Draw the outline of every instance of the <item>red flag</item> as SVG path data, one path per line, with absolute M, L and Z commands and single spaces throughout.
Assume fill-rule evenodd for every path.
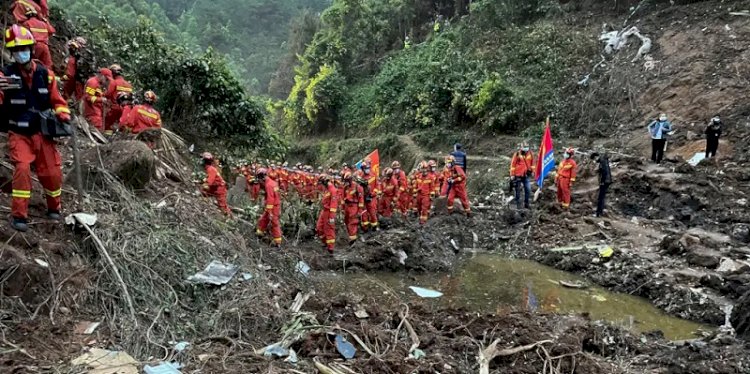
M 555 164 L 554 157 L 554 151 L 552 137 L 551 138 L 550 122 L 549 117 L 547 117 L 545 130 L 540 147 L 539 154 L 536 167 L 537 185 L 541 187 L 544 179 L 554 168 Z
M 379 152 L 377 149 L 375 150 L 365 157 L 365 159 L 361 161 L 356 164 L 356 168 L 360 168 L 361 165 L 364 160 L 369 160 L 371 164 L 372 173 L 379 176 L 380 174 L 380 167 Z

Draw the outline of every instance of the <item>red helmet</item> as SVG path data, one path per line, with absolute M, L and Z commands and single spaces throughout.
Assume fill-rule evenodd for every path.
M 101 75 L 106 77 L 111 80 L 113 79 L 112 71 L 110 69 L 106 68 L 101 68 L 98 73 Z
M 144 93 L 144 101 L 151 104 L 155 103 L 157 100 L 158 99 L 154 91 L 149 90 Z
M 30 30 L 26 28 L 16 24 L 6 30 L 5 35 L 5 48 L 14 48 L 28 46 L 32 46 L 35 44 L 35 40 Z
M 214 156 L 211 153 L 207 152 L 203 152 L 201 156 L 203 160 L 214 160 Z

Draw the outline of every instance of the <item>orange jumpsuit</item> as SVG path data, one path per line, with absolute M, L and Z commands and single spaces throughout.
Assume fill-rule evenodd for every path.
M 370 227 L 375 228 L 379 228 L 378 214 L 377 210 L 378 206 L 377 196 L 380 190 L 377 176 L 371 173 L 363 174 L 362 178 L 364 179 L 367 185 L 364 198 L 365 204 L 365 211 L 362 216 L 362 227 L 366 230 Z
M 278 171 L 279 180 L 279 184 L 281 191 L 286 192 L 288 191 L 288 188 L 290 176 L 288 170 L 281 167 Z
M 394 172 L 394 177 L 397 181 L 398 191 L 397 207 L 397 211 L 401 213 L 405 218 L 409 208 L 409 203 L 411 196 L 408 191 L 409 187 L 409 182 L 407 177 L 404 171 L 400 170 L 398 173 Z
M 78 67 L 77 62 L 80 57 L 72 54 L 67 57 L 65 75 L 62 77 L 63 85 L 64 98 L 79 100 L 83 97 L 84 88 L 82 82 L 79 81 L 78 73 Z
M 102 99 L 105 99 L 105 90 L 98 78 L 95 76 L 86 81 L 84 92 L 84 115 L 89 124 L 102 131 L 104 127 L 103 112 L 104 105 Z
M 132 106 L 126 106 L 122 112 L 122 116 L 119 121 L 123 128 L 135 135 L 149 129 L 157 129 L 162 127 L 162 121 L 159 112 L 149 104 L 145 103 L 130 107 Z M 150 149 L 154 149 L 156 145 L 152 142 L 146 142 Z M 107 130 L 105 134 L 109 131 L 111 134 L 111 130 Z
M 227 190 L 225 182 L 214 165 L 206 165 L 205 169 L 207 176 L 204 186 L 204 195 L 216 197 L 218 207 L 221 209 L 224 214 L 231 216 L 231 211 L 227 204 Z
M 304 184 L 303 187 L 303 199 L 308 202 L 312 202 L 317 199 L 316 178 L 312 173 L 305 172 L 303 175 Z
M 316 230 L 317 235 L 319 236 L 329 252 L 333 253 L 336 239 L 336 229 L 335 220 L 338 207 L 339 192 L 335 187 L 333 183 L 329 181 L 325 186 L 325 191 L 322 196 L 322 208 L 317 221 Z
M 392 217 L 394 209 L 394 205 L 396 205 L 400 197 L 399 182 L 394 176 L 389 177 L 391 178 L 386 178 L 382 183 L 382 195 L 380 203 L 379 212 L 383 217 Z
M 107 118 L 105 118 L 105 135 L 111 135 L 113 131 L 112 129 L 114 124 L 122 117 L 124 108 L 121 107 L 116 101 L 118 93 L 123 92 L 130 93 L 134 92 L 132 86 L 122 75 L 117 75 L 110 83 L 108 89 L 105 95 L 111 103 L 111 107 L 107 113 Z M 159 114 L 154 109 L 153 111 Z M 159 122 L 159 127 L 162 125 Z
M 422 225 L 427 222 L 432 203 L 432 199 L 435 195 L 436 179 L 432 173 L 420 173 L 416 174 L 415 181 L 417 200 L 416 206 L 419 214 L 419 221 Z
M 466 174 L 460 166 L 454 165 L 449 170 L 450 174 L 443 188 L 442 194 L 443 196 L 447 195 L 447 207 L 449 214 L 453 212 L 454 206 L 454 200 L 458 197 L 466 214 L 470 215 L 471 211 L 466 188 Z M 452 179 L 452 183 L 448 182 Z
M 346 226 L 350 241 L 356 240 L 358 232 L 359 218 L 363 212 L 365 207 L 364 200 L 364 190 L 358 183 L 350 183 L 344 186 L 343 191 L 344 213 L 344 221 Z
M 265 210 L 259 220 L 256 233 L 260 236 L 264 235 L 268 230 L 270 225 L 270 231 L 274 244 L 280 245 L 282 241 L 282 233 L 279 219 L 281 207 L 280 190 L 277 182 L 270 178 L 266 178 L 264 183 L 265 199 Z
M 38 13 L 41 18 L 45 19 L 45 20 L 49 18 L 49 11 L 47 3 L 47 0 L 41 0 L 37 1 L 31 0 L 16 0 L 11 6 L 11 11 L 18 24 L 24 21 L 27 19 L 26 14 L 27 9 L 34 9 Z
M 252 201 L 257 201 L 259 196 L 260 189 L 260 185 L 256 178 L 251 172 L 246 175 L 246 192 L 248 192 L 248 195 Z
M 32 190 L 31 168 L 32 164 L 45 191 L 48 211 L 60 212 L 61 206 L 62 166 L 61 157 L 56 147 L 56 141 L 43 136 L 39 128 L 34 128 L 34 123 L 30 118 L 32 110 L 52 109 L 57 113 L 70 113 L 66 102 L 59 93 L 54 73 L 50 69 L 32 61 L 31 70 L 27 71 L 14 64 L 6 66 L 1 76 L 17 75 L 22 77 L 25 88 L 0 91 L 0 108 L 6 115 L 8 122 L 8 154 L 14 166 L 12 185 L 12 217 L 28 219 L 28 206 Z M 37 93 L 37 100 L 44 99 L 34 105 L 24 98 Z
M 51 69 L 53 68 L 53 62 L 49 47 L 49 39 L 56 31 L 53 26 L 49 23 L 36 17 L 32 17 L 20 24 L 30 30 L 35 40 L 33 54 L 34 58 L 40 61 L 47 67 Z
M 557 198 L 564 208 L 569 208 L 571 201 L 571 189 L 572 183 L 576 181 L 577 167 L 577 163 L 571 158 L 563 160 L 558 166 L 557 173 L 555 179 L 557 190 Z

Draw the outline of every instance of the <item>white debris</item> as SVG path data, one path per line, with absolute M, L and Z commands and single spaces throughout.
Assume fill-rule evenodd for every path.
M 85 224 L 88 226 L 94 226 L 97 221 L 97 214 L 77 213 L 73 214 L 69 215 L 65 218 L 65 223 L 68 225 L 75 225 L 77 221 L 76 220 Z

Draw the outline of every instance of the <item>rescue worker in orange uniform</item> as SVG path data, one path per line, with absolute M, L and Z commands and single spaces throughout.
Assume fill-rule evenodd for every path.
M 279 171 L 279 180 L 280 188 L 283 193 L 286 193 L 288 190 L 290 175 L 288 167 L 288 162 L 284 162 L 280 168 Z
M 353 183 L 353 174 L 349 171 L 344 173 L 343 180 L 343 186 L 344 220 L 349 238 L 350 245 L 354 243 L 357 239 L 360 217 L 363 214 L 365 206 L 364 199 L 364 191 L 362 187 L 359 183 Z
M 393 175 L 397 182 L 398 193 L 398 197 L 396 203 L 396 211 L 401 213 L 402 217 L 406 218 L 408 211 L 409 201 L 411 197 L 408 190 L 409 188 L 409 182 L 405 172 L 401 168 L 400 161 L 392 161 L 391 167 L 393 170 Z
M 436 180 L 434 176 L 430 173 L 428 164 L 426 161 L 422 161 L 419 165 L 419 170 L 415 177 L 416 194 L 417 196 L 416 201 L 416 205 L 419 216 L 419 221 L 422 226 L 427 222 L 432 204 L 432 200 L 435 196 L 435 187 Z
M 265 168 L 260 168 L 257 172 L 257 176 L 258 182 L 264 186 L 265 200 L 265 208 L 263 213 L 259 220 L 257 227 L 256 234 L 260 237 L 264 236 L 266 232 L 270 230 L 273 245 L 277 247 L 281 245 L 282 239 L 282 233 L 279 219 L 280 219 L 281 204 L 280 189 L 278 183 L 271 178 L 267 178 L 268 170 Z
M 78 66 L 80 62 L 82 49 L 86 48 L 86 40 L 80 36 L 66 42 L 68 52 L 68 56 L 66 59 L 66 66 L 65 73 L 61 79 L 63 82 L 63 95 L 65 99 L 73 99 L 77 101 L 83 97 L 85 79 L 82 75 Z
M 33 164 L 45 192 L 47 205 L 47 217 L 56 220 L 60 219 L 62 174 L 61 157 L 57 149 L 55 140 L 42 135 L 40 113 L 51 109 L 60 122 L 69 122 L 71 118 L 67 104 L 60 94 L 54 74 L 51 70 L 32 59 L 35 42 L 31 31 L 19 25 L 14 25 L 5 31 L 4 39 L 6 48 L 11 54 L 15 62 L 3 68 L 0 80 L 0 104 L 3 116 L 0 126 L 8 132 L 8 155 L 14 166 L 12 189 L 11 226 L 18 231 L 28 231 L 28 206 L 32 190 L 31 168 Z
M 291 170 L 289 180 L 290 183 L 294 188 L 299 196 L 301 197 L 304 184 L 302 165 L 301 163 L 297 163 L 294 169 Z
M 339 203 L 339 193 L 328 175 L 323 174 L 318 177 L 318 183 L 324 187 L 325 191 L 322 195 L 322 208 L 319 215 L 316 227 L 316 232 L 326 248 L 332 255 L 335 246 L 336 236 L 336 225 L 335 221 Z
M 563 156 L 563 161 L 558 166 L 555 178 L 555 182 L 557 187 L 557 199 L 564 209 L 568 209 L 571 202 L 571 188 L 576 179 L 577 171 L 577 164 L 573 158 L 575 152 L 573 148 L 567 148 Z
M 29 9 L 33 10 L 45 21 L 49 19 L 49 9 L 47 4 L 47 0 L 15 0 L 11 6 L 10 10 L 16 20 L 16 22 L 21 23 L 26 20 Z
M 466 175 L 462 168 L 455 164 L 456 161 L 454 156 L 448 156 L 446 159 L 446 167 L 450 173 L 443 188 L 442 195 L 448 197 L 447 204 L 448 213 L 452 215 L 454 208 L 454 200 L 458 198 L 467 217 L 471 217 L 471 211 L 466 188 Z
M 44 19 L 43 20 L 36 9 L 28 8 L 26 12 L 27 19 L 20 24 L 31 31 L 35 39 L 34 52 L 34 58 L 38 60 L 48 68 L 53 70 L 53 62 L 49 47 L 49 38 L 55 34 L 56 30 L 49 22 Z
M 534 163 L 533 155 L 530 151 L 528 144 L 522 143 L 519 148 L 519 149 L 512 157 L 510 167 L 510 176 L 512 180 L 514 188 L 517 209 L 521 209 L 520 191 L 522 185 L 524 192 L 524 207 L 529 210 L 530 206 L 531 186 L 531 180 L 534 176 L 534 171 L 533 167 Z
M 441 182 L 442 177 L 441 173 L 437 173 L 437 162 L 434 160 L 429 160 L 428 163 L 428 168 L 430 176 L 434 178 L 435 182 L 434 184 L 435 190 L 435 196 L 439 195 L 441 186 L 442 184 L 442 180 Z
M 246 177 L 246 191 L 251 200 L 254 202 L 258 200 L 260 192 L 260 182 L 257 177 L 257 172 L 254 164 L 248 170 Z
M 392 168 L 386 168 L 383 179 L 381 183 L 382 189 L 382 195 L 380 202 L 379 212 L 381 216 L 390 218 L 393 215 L 394 207 L 397 203 L 400 196 L 398 181 L 394 176 L 394 172 Z
M 136 135 L 150 129 L 161 129 L 162 123 L 160 112 L 153 107 L 158 99 L 154 92 L 149 90 L 144 93 L 143 103 L 132 107 L 125 105 L 122 110 L 122 116 L 119 120 L 120 124 L 126 132 Z M 154 149 L 156 145 L 154 141 L 147 141 L 149 148 Z M 120 97 L 130 94 L 124 91 L 119 93 Z
M 208 152 L 203 152 L 202 157 L 205 171 L 207 176 L 203 184 L 203 191 L 204 196 L 212 196 L 216 198 L 218 206 L 224 214 L 231 217 L 232 214 L 230 209 L 227 204 L 227 191 L 226 184 L 215 165 L 215 160 L 213 155 Z
M 106 68 L 101 68 L 97 74 L 86 82 L 84 90 L 84 115 L 89 124 L 100 131 L 104 130 L 104 111 L 108 110 L 110 104 L 105 95 L 107 91 L 110 82 L 113 78 L 111 71 Z
M 378 212 L 377 213 L 378 203 L 377 196 L 380 192 L 378 181 L 378 176 L 371 172 L 371 163 L 369 160 L 365 160 L 361 165 L 362 177 L 364 183 L 363 187 L 364 191 L 365 211 L 362 216 L 362 226 L 365 232 L 370 228 L 372 228 L 377 231 L 379 229 Z
M 110 83 L 107 91 L 105 95 L 112 105 L 110 106 L 105 119 L 105 130 L 104 135 L 109 136 L 113 134 L 115 123 L 119 121 L 123 113 L 123 109 L 117 102 L 117 97 L 122 93 L 127 93 L 132 94 L 133 90 L 132 86 L 122 75 L 123 68 L 118 64 L 112 64 L 109 68 L 112 73 L 113 79 Z

